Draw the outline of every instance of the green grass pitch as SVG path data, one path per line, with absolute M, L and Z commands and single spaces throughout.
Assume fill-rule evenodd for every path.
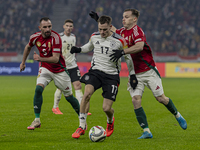
M 41 128 L 38 128 L 32 131 L 27 130 L 27 126 L 29 126 L 34 119 L 33 104 L 33 99 L 36 81 L 36 77 L 30 76 L 0 76 L 0 149 L 3 150 L 30 150 L 28 149 L 49 150 L 91 150 L 127 150 L 131 149 L 142 150 L 195 150 L 200 149 L 199 140 L 200 142 L 200 118 L 199 120 L 200 106 L 200 86 L 198 78 L 180 78 L 162 78 L 165 94 L 165 95 L 171 98 L 178 110 L 186 120 L 188 125 L 187 130 L 183 130 L 178 124 L 174 117 L 163 105 L 158 103 L 153 96 L 150 90 L 146 88 L 143 96 L 142 105 L 146 113 L 150 129 L 153 135 L 153 139 L 138 140 L 137 138 L 141 136 L 142 130 L 136 120 L 133 107 L 130 96 L 127 90 L 127 78 L 121 78 L 121 82 L 116 102 L 112 105 L 115 110 L 115 129 L 112 135 L 103 142 L 95 143 L 90 141 L 88 136 L 89 130 L 92 126 L 99 125 L 106 128 L 106 116 L 102 109 L 102 89 L 97 90 L 91 98 L 90 111 L 92 115 L 87 117 L 88 129 L 85 134 L 78 139 L 74 139 L 71 137 L 72 133 L 76 130 L 79 125 L 78 117 L 69 103 L 65 100 L 63 95 L 59 105 L 63 115 L 54 115 L 51 110 L 53 105 L 53 101 L 54 93 L 56 89 L 53 82 L 50 83 L 43 92 L 43 103 L 41 115 Z

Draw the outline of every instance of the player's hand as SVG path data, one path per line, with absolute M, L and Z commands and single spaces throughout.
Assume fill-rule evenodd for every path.
M 33 59 L 36 61 L 40 61 L 40 56 L 34 51 Z
M 97 22 L 99 18 L 98 14 L 96 12 L 92 11 L 88 14 L 92 17 L 90 18 L 92 18 Z
M 70 51 L 71 54 L 76 53 L 80 53 L 81 52 L 81 48 L 80 48 L 73 46 Z
M 20 66 L 20 72 L 24 71 L 26 66 L 24 63 L 21 63 Z
M 110 55 L 111 59 L 110 60 L 114 62 L 117 62 L 121 56 L 125 55 L 125 54 L 124 50 L 112 50 L 114 53 Z
M 135 74 L 131 75 L 130 76 L 130 84 L 133 89 L 133 90 L 137 87 L 138 81 Z

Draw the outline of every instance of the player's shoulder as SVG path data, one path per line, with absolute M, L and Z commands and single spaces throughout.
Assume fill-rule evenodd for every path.
M 52 30 L 51 32 L 51 36 L 56 39 L 59 39 L 60 37 L 60 35 L 56 32 Z
M 64 36 L 65 35 L 64 32 L 60 32 L 62 33 L 59 33 L 60 37 Z
M 134 36 L 143 35 L 144 35 L 144 30 L 143 32 L 142 28 L 137 25 L 136 25 L 132 28 L 134 35 Z
M 71 33 L 70 36 L 72 37 L 76 37 L 75 34 Z
M 124 28 L 126 27 L 121 27 L 120 29 L 116 29 L 116 33 L 120 32 L 126 29 Z
M 112 37 L 119 40 L 120 39 L 124 38 L 123 37 L 117 33 L 113 32 L 114 33 L 110 36 Z
M 100 36 L 100 32 L 98 31 L 93 33 L 92 33 L 91 37 L 96 36 Z
M 41 37 L 41 32 L 37 32 L 33 34 L 30 36 L 30 39 L 33 39 L 34 37 L 34 39 L 39 37 L 40 35 Z

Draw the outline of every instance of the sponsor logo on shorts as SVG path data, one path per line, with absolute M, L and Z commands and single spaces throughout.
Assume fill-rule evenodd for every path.
M 156 90 L 160 89 L 159 85 L 158 87 L 157 85 Z

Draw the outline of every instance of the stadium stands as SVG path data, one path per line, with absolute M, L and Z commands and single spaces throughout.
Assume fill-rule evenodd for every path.
M 162 53 L 178 54 L 185 57 L 188 56 L 197 56 L 200 52 L 200 20 L 199 16 L 200 8 L 200 1 L 196 0 L 188 1 L 190 0 L 173 0 L 169 1 L 153 0 L 142 0 L 138 1 L 128 0 L 94 0 L 90 1 L 84 0 L 79 0 L 75 9 L 74 7 L 74 14 L 72 18 L 75 26 L 74 33 L 77 38 L 77 45 L 80 46 L 88 42 L 89 37 L 93 32 L 98 30 L 96 22 L 88 15 L 91 10 L 98 12 L 99 15 L 105 14 L 111 16 L 113 19 L 113 25 L 118 28 L 122 27 L 122 13 L 127 8 L 137 8 L 140 12 L 140 16 L 138 24 L 144 31 L 146 35 L 148 43 L 152 48 L 153 52 L 157 54 Z M 29 0 L 25 1 L 21 0 L 8 0 L 0 2 L 0 52 L 17 52 L 18 54 L 22 54 L 25 45 L 28 41 L 30 35 L 34 32 L 38 30 L 36 24 L 41 17 L 48 16 L 53 14 L 52 9 L 55 0 L 42 0 L 38 1 L 34 0 Z M 68 5 L 71 0 L 68 0 Z

